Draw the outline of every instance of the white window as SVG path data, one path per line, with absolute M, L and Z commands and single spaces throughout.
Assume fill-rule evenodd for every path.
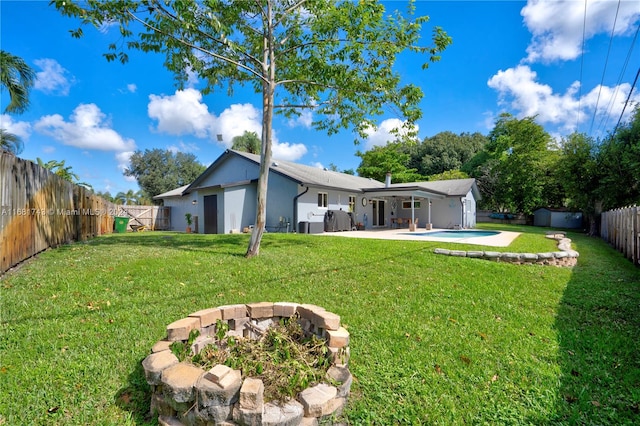
M 348 209 L 349 212 L 355 212 L 356 196 L 349 196 Z
M 328 208 L 328 193 L 322 192 L 318 192 L 318 207 L 321 208 Z
M 403 201 L 402 204 L 402 208 L 405 209 L 411 209 L 411 202 L 410 200 L 408 201 Z M 416 209 L 420 209 L 421 206 L 420 201 L 414 201 L 414 208 Z

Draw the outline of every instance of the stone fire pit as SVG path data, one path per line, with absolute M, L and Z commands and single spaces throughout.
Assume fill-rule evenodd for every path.
M 195 312 L 167 326 L 167 337 L 154 345 L 151 353 L 142 363 L 147 381 L 152 389 L 151 412 L 158 415 L 160 425 L 182 426 L 201 425 L 315 425 L 341 415 L 346 403 L 353 377 L 348 369 L 349 351 L 349 332 L 341 326 L 339 316 L 315 305 L 280 302 L 261 302 L 248 304 L 226 305 Z M 324 339 L 332 356 L 332 364 L 327 373 L 337 386 L 321 383 L 303 390 L 296 398 L 281 403 L 264 401 L 263 396 L 264 385 L 260 379 L 241 376 L 241 372 L 220 364 L 208 370 L 187 362 L 180 362 L 170 349 L 170 345 L 177 340 L 186 343 L 192 330 L 198 330 L 200 334 L 191 347 L 192 353 L 197 355 L 206 345 L 215 342 L 216 324 L 219 319 L 230 327 L 226 335 L 256 338 L 265 330 L 283 318 L 296 318 L 305 332 Z

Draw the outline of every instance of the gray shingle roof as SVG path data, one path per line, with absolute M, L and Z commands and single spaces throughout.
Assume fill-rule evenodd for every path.
M 384 187 L 384 183 L 371 179 L 319 168 L 282 160 L 273 160 L 270 169 L 275 172 L 290 178 L 298 183 L 315 186 L 348 190 L 361 192 L 363 188 L 377 188 Z M 231 150 L 227 150 L 230 152 L 250 160 L 259 165 L 261 156 L 239 151 Z
M 154 196 L 153 199 L 159 199 L 177 196 L 182 196 L 184 191 L 189 185 L 186 185 L 179 187 L 161 194 Z
M 448 196 L 465 196 L 473 187 L 476 180 L 472 178 L 460 179 L 448 180 L 432 181 L 398 184 L 392 184 L 393 187 L 398 187 L 415 185 L 423 188 L 427 190 L 430 190 L 445 194 Z
M 479 194 L 474 179 L 464 179 L 437 181 L 402 183 L 392 184 L 387 188 L 384 183 L 375 180 L 300 164 L 283 160 L 273 160 L 271 165 L 270 170 L 288 178 L 300 184 L 317 187 L 331 188 L 356 192 L 379 192 L 390 193 L 396 191 L 421 191 L 441 197 L 446 196 L 465 196 L 470 190 L 474 190 L 474 195 L 479 199 Z M 244 158 L 256 164 L 260 164 L 260 156 L 241 151 L 229 149 L 215 161 L 191 184 L 161 194 L 154 197 L 156 199 L 182 195 L 191 191 L 229 156 L 234 155 Z

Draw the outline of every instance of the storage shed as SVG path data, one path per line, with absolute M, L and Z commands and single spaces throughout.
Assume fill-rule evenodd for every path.
M 583 214 L 580 212 L 572 212 L 568 210 L 558 209 L 541 208 L 534 211 L 534 226 L 560 228 L 578 229 L 583 227 Z

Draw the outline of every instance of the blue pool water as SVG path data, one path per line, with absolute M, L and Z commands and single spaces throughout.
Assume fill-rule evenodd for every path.
M 430 232 L 416 233 L 412 235 L 418 235 L 430 237 L 447 238 L 466 238 L 481 237 L 492 236 L 500 234 L 500 231 L 485 231 L 463 230 L 452 230 L 448 231 L 440 231 Z

